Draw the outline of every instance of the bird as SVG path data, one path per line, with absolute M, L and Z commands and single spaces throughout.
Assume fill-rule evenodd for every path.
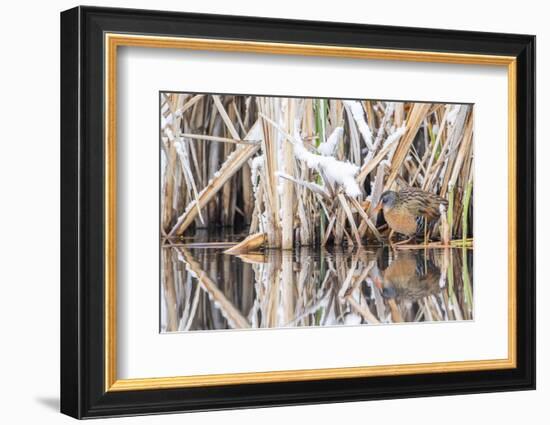
M 423 230 L 427 231 L 426 222 L 433 224 L 440 216 L 440 205 L 447 207 L 448 201 L 435 194 L 417 188 L 405 187 L 398 191 L 389 190 L 382 193 L 380 201 L 373 212 L 377 213 L 382 209 L 385 219 L 391 231 L 388 239 L 391 246 L 392 244 L 392 237 L 394 232 L 400 233 L 410 238 L 400 243 L 408 242 Z

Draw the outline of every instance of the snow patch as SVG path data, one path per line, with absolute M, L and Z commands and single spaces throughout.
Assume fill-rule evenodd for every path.
M 387 138 L 384 143 L 383 147 L 385 147 L 393 143 L 401 137 L 403 136 L 406 131 L 406 127 L 407 126 L 403 125 L 402 126 L 394 130 Z
M 355 179 L 355 177 L 359 171 L 359 167 L 349 162 L 338 161 L 333 156 L 322 156 L 311 153 L 304 147 L 303 142 L 297 129 L 294 136 L 296 142 L 294 145 L 294 151 L 297 158 L 305 162 L 308 167 L 322 172 L 324 177 L 328 179 L 330 183 L 336 183 L 342 186 L 346 194 L 351 197 L 357 197 L 361 195 L 361 190 Z
M 257 178 L 260 171 L 264 164 L 264 157 L 263 155 L 259 155 L 255 157 L 254 157 L 251 162 L 251 179 L 254 185 L 257 180 Z
M 448 113 L 447 116 L 446 120 L 450 125 L 454 125 L 455 121 L 461 105 L 454 105 Z
M 319 153 L 324 156 L 332 156 L 335 152 L 339 142 L 342 136 L 344 131 L 343 127 L 336 127 L 326 141 L 320 144 L 318 148 Z
M 373 136 L 371 131 L 365 119 L 365 115 L 362 104 L 358 101 L 351 101 L 347 100 L 343 102 L 351 111 L 352 115 L 363 138 L 365 142 L 369 149 L 373 149 Z

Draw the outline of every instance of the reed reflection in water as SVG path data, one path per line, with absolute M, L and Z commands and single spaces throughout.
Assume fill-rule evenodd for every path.
M 473 316 L 472 261 L 474 251 L 466 249 L 424 249 L 391 251 L 387 249 L 348 251 L 341 249 L 326 250 L 303 248 L 292 251 L 268 250 L 264 252 L 237 256 L 223 254 L 224 248 L 199 248 L 187 246 L 162 247 L 161 332 L 316 326 L 330 326 L 390 323 L 471 320 Z

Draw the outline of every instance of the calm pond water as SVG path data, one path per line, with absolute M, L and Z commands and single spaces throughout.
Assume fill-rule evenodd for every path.
M 473 316 L 473 286 L 472 271 L 473 251 L 465 249 L 390 250 L 386 247 L 360 250 L 303 248 L 292 251 L 271 250 L 238 256 L 223 253 L 229 246 L 205 247 L 196 242 L 161 248 L 161 332 L 172 332 L 255 328 L 358 325 L 366 324 L 471 320 Z

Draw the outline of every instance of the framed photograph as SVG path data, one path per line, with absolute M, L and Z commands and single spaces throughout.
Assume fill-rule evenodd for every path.
M 119 9 L 79 7 L 61 13 L 61 191 L 62 195 L 61 366 L 61 412 L 80 418 L 535 389 L 535 36 Z

